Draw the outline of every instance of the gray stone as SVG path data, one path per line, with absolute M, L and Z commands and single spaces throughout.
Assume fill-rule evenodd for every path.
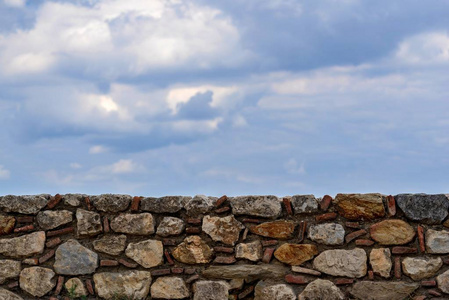
M 81 209 L 76 209 L 77 228 L 77 232 L 79 236 L 94 236 L 102 232 L 102 227 L 101 218 L 98 213 Z
M 96 209 L 105 212 L 119 212 L 123 211 L 127 209 L 132 199 L 131 195 L 111 194 L 103 194 L 98 196 L 91 196 L 91 200 Z
M 261 217 L 270 218 L 274 219 L 280 216 L 282 209 L 281 204 L 279 200 L 276 196 L 268 195 L 270 196 L 242 196 L 231 198 L 230 202 L 232 209 L 234 215 L 245 215 Z
M 356 299 L 363 300 L 402 300 L 406 299 L 419 287 L 419 283 L 395 282 L 389 282 L 359 281 L 361 282 L 356 282 L 350 292 Z
M 242 258 L 247 259 L 251 261 L 257 261 L 261 259 L 263 255 L 263 251 L 261 242 L 257 240 L 249 243 L 243 243 L 237 244 L 235 252 L 235 257 L 238 258 Z
M 179 196 L 164 196 L 166 197 L 157 198 L 151 197 L 143 198 L 140 203 L 140 209 L 144 211 L 148 211 L 156 213 L 175 213 L 179 211 L 183 208 L 185 203 L 191 199 L 191 197 Z
M 311 226 L 308 231 L 308 235 L 310 239 L 318 243 L 329 245 L 341 245 L 344 243 L 345 231 L 342 225 L 335 223 L 327 223 L 325 224 L 320 224 Z
M 328 280 L 317 279 L 312 282 L 308 284 L 301 294 L 298 295 L 298 300 L 345 300 L 344 295 L 342 292 L 335 284 Z
M 160 277 L 151 285 L 151 297 L 157 299 L 182 299 L 186 298 L 190 296 L 189 288 L 186 285 L 183 279 L 179 277 Z
M 66 289 L 69 293 L 70 290 L 70 295 L 74 297 L 79 298 L 77 297 L 87 296 L 87 291 L 82 281 L 78 278 L 72 278 L 68 280 L 67 280 L 65 284 L 64 285 Z
M 42 297 L 53 289 L 56 284 L 55 273 L 51 269 L 39 267 L 29 267 L 31 268 L 26 268 L 21 271 L 19 280 L 20 288 L 35 297 Z
M 366 265 L 367 257 L 364 249 L 356 248 L 352 250 L 344 250 L 340 249 L 332 250 L 326 250 L 321 253 L 314 259 L 313 264 L 314 268 L 321 272 L 334 276 L 344 276 L 352 278 L 359 278 L 365 276 L 367 269 L 367 263 Z
M 94 252 L 87 248 L 83 246 L 76 240 L 71 239 L 58 247 L 55 253 L 55 258 L 54 269 L 56 273 L 64 275 L 78 275 L 89 274 L 94 273 L 98 265 L 98 255 Z
M 14 293 L 2 288 L 0 288 L 0 299 L 3 300 L 23 300 L 23 298 Z
M 88 196 L 84 194 L 66 194 L 61 196 L 64 202 L 64 204 L 72 207 L 76 207 L 80 206 L 82 201 Z
M 252 279 L 283 279 L 285 275 L 289 272 L 289 268 L 285 267 L 284 265 L 278 264 L 264 264 L 256 265 L 244 264 L 239 265 L 219 266 L 213 265 L 203 271 L 202 275 L 207 278 L 227 279 L 231 279 L 240 278 L 251 280 Z
M 217 199 L 216 197 L 210 197 L 203 195 L 196 195 L 191 199 L 186 202 L 184 207 L 187 211 L 188 216 L 189 215 L 194 216 L 207 213 L 208 212 L 213 208 L 215 203 Z
M 229 294 L 229 286 L 227 282 L 223 281 L 196 281 L 193 286 L 194 295 L 193 300 L 228 300 Z
M 395 197 L 396 202 L 399 207 L 404 213 L 406 217 L 414 221 L 418 221 L 422 223 L 429 224 L 439 224 L 447 217 L 448 213 L 449 205 L 449 201 L 446 195 L 442 194 L 431 195 L 423 194 L 400 194 Z
M 177 246 L 172 252 L 173 257 L 178 261 L 184 263 L 188 264 L 192 264 L 209 263 L 211 260 L 213 255 L 213 251 L 199 236 L 193 235 L 195 236 L 187 236 L 182 243 Z
M 44 249 L 46 238 L 44 231 L 39 231 L 13 238 L 5 239 L 0 239 L 0 254 L 10 257 L 19 258 L 28 257 L 37 254 L 41 254 Z
M 202 224 L 202 231 L 208 234 L 214 241 L 218 242 L 222 242 L 229 245 L 234 245 L 239 238 L 240 231 L 246 227 L 243 224 L 237 220 L 231 215 L 222 218 L 218 217 L 204 216 Z
M 151 273 L 147 271 L 141 271 L 134 270 L 117 273 L 107 272 L 93 274 L 93 278 L 95 285 L 96 294 L 103 299 L 119 299 L 116 297 L 122 297 L 125 299 L 145 299 L 149 293 L 151 281 L 152 281 Z
M 428 253 L 437 254 L 442 254 L 449 253 L 449 231 L 444 230 L 440 231 L 437 231 L 432 229 L 428 229 L 426 233 L 426 235 L 425 239 L 427 251 Z
M 40 227 L 44 230 L 48 230 L 53 229 L 65 224 L 72 222 L 73 218 L 73 216 L 72 212 L 65 210 L 57 210 L 53 211 L 51 210 L 47 210 L 45 211 L 40 211 L 37 215 L 36 219 Z
M 438 286 L 439 289 L 443 292 L 447 294 L 449 294 L 449 270 L 447 270 L 447 271 L 439 275 L 436 279 Z
M 298 214 L 309 213 L 313 213 L 318 212 L 318 202 L 314 195 L 295 195 L 291 197 L 291 204 L 295 215 Z
M 101 238 L 101 239 L 93 241 L 93 246 L 96 251 L 116 256 L 123 252 L 125 248 L 126 244 L 127 236 L 125 235 L 106 235 Z
M 372 249 L 370 253 L 370 263 L 372 267 L 374 273 L 379 275 L 385 278 L 389 278 L 392 266 L 391 256 L 391 252 L 389 248 L 375 248 L 377 249 Z
M 270 284 L 262 280 L 256 284 L 254 296 L 255 294 L 254 300 L 296 300 L 296 296 L 294 292 L 291 287 L 285 284 Z
M 163 264 L 163 246 L 161 241 L 153 240 L 146 240 L 140 242 L 134 243 L 130 243 L 127 247 L 125 252 L 126 256 L 132 259 L 145 268 L 151 268 Z
M 164 217 L 160 223 L 157 229 L 157 234 L 161 236 L 165 237 L 173 235 L 178 235 L 182 233 L 184 231 L 185 227 L 185 222 L 181 219 L 174 217 Z
M 18 277 L 21 271 L 21 262 L 13 260 L 0 260 L 0 284 L 3 284 L 7 279 L 14 278 Z
M 122 214 L 112 220 L 111 225 L 111 229 L 117 232 L 136 235 L 149 235 L 154 233 L 154 227 L 153 216 L 149 213 L 142 213 L 138 214 Z
M 443 260 L 439 257 L 432 258 L 426 257 L 408 257 L 402 260 L 402 269 L 405 274 L 411 278 L 416 281 L 431 277 L 435 275 L 443 265 Z
M 37 214 L 40 210 L 46 206 L 49 200 L 49 195 L 45 194 L 40 195 L 28 195 L 18 196 L 10 195 L 4 196 L 0 198 L 0 207 L 6 212 L 12 212 L 24 214 Z

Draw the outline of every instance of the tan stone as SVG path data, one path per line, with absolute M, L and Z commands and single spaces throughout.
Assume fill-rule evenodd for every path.
M 198 281 L 194 283 L 193 288 L 194 295 L 193 300 L 229 300 L 229 284 L 225 281 L 207 281 L 201 280 L 203 281 Z
M 389 278 L 392 266 L 391 256 L 391 252 L 389 248 L 380 248 L 376 249 L 372 249 L 370 255 L 370 263 L 374 272 L 375 273 L 385 278 Z
M 60 210 L 54 211 L 50 210 L 46 210 L 44 211 L 40 211 L 37 215 L 36 220 L 42 230 L 48 230 L 53 229 L 65 224 L 72 222 L 73 218 L 73 213 L 69 211 L 65 210 Z
M 72 278 L 68 280 L 67 281 L 64 285 L 68 293 L 73 297 L 78 297 L 87 296 L 87 291 L 82 281 L 78 278 Z
M 287 264 L 292 265 L 300 265 L 306 261 L 311 260 L 317 253 L 318 255 L 318 250 L 316 246 L 311 244 L 293 244 L 285 243 L 278 248 L 274 253 L 274 256 L 280 261 Z
M 202 228 L 203 232 L 207 233 L 214 241 L 221 242 L 226 243 L 224 244 L 234 245 L 239 238 L 240 231 L 245 228 L 242 223 L 235 219 L 236 218 L 232 215 L 221 218 L 219 217 L 212 217 L 208 215 L 203 218 Z
M 149 235 L 155 233 L 154 226 L 153 216 L 149 213 L 141 213 L 139 214 L 122 214 L 115 218 L 111 222 L 111 229 L 116 232 L 137 235 Z
M 132 259 L 144 267 L 149 268 L 163 264 L 163 245 L 161 241 L 155 240 L 147 240 L 136 243 L 130 243 L 127 247 L 125 251 L 126 256 Z
M 151 297 L 157 299 L 184 299 L 190 296 L 190 292 L 183 279 L 179 277 L 160 277 L 151 285 Z
M 95 284 L 95 291 L 98 296 L 104 299 L 116 299 L 119 295 L 125 299 L 145 299 L 149 293 L 151 281 L 152 281 L 151 273 L 147 271 L 141 271 L 134 270 L 117 273 L 109 272 L 97 273 L 92 276 Z
M 354 284 L 350 291 L 350 292 L 356 299 L 363 300 L 398 300 L 411 299 L 407 298 L 420 286 L 416 283 L 400 282 L 385 282 L 375 281 L 377 282 L 369 281 L 359 281 Z
M 42 297 L 53 289 L 56 284 L 55 273 L 51 269 L 39 267 L 29 267 L 31 268 L 26 268 L 21 271 L 19 281 L 21 289 L 36 297 Z
M 116 256 L 123 252 L 125 249 L 127 237 L 126 235 L 106 235 L 101 238 L 101 239 L 93 241 L 93 246 L 95 250 L 101 252 Z
M 235 257 L 238 258 L 242 258 L 247 259 L 253 261 L 257 261 L 261 259 L 263 254 L 262 251 L 262 245 L 260 241 L 253 241 L 255 242 L 237 244 L 235 254 L 236 252 Z
M 312 282 L 308 284 L 301 294 L 298 295 L 298 300 L 341 300 L 345 299 L 344 295 L 341 291 L 335 284 L 328 280 L 317 279 Z
M 321 272 L 334 276 L 343 276 L 353 278 L 360 278 L 366 275 L 367 269 L 367 263 L 366 265 L 367 258 L 366 254 L 364 250 L 359 248 L 354 248 L 356 249 L 348 250 L 339 249 L 333 250 L 326 250 L 321 253 L 314 259 L 313 264 L 314 268 Z
M 442 259 L 439 257 L 432 258 L 428 257 L 406 257 L 402 262 L 402 269 L 405 274 L 410 277 L 415 281 L 420 280 L 434 276 L 439 270 L 442 267 L 443 263 Z
M 101 221 L 100 214 L 82 209 L 76 209 L 77 229 L 77 234 L 80 236 L 92 236 L 97 235 L 102 232 L 102 226 Z
M 438 231 L 432 229 L 428 229 L 426 233 L 425 241 L 426 245 L 426 248 L 428 253 L 437 254 L 444 254 L 449 253 L 449 231 L 445 230 Z
M 0 260 L 0 284 L 3 284 L 7 279 L 14 278 L 18 277 L 21 271 L 21 263 L 20 261 L 10 260 Z
M 250 231 L 255 234 L 267 237 L 279 239 L 288 239 L 292 237 L 296 225 L 293 221 L 289 221 L 279 220 L 281 221 L 276 221 L 263 223 L 256 226 L 250 227 Z
M 14 228 L 15 222 L 16 221 L 14 217 L 10 216 L 2 215 L 0 215 L 0 235 L 3 235 L 11 233 Z
M 0 239 L 0 254 L 3 254 L 5 256 L 17 258 L 28 257 L 33 255 L 42 253 L 44 249 L 46 237 L 44 231 L 39 231 L 24 235 L 18 237 L 6 239 Z
M 337 194 L 334 202 L 336 203 L 339 213 L 344 217 L 351 220 L 358 220 L 363 219 L 370 220 L 385 216 L 385 209 L 383 204 L 382 195 L 377 193 L 370 193 L 368 194 Z
M 208 263 L 212 260 L 213 250 L 198 236 L 189 236 L 184 239 L 184 241 L 175 248 L 172 252 L 172 254 L 176 260 L 183 263 L 190 264 Z
M 447 271 L 441 274 L 436 278 L 438 286 L 439 289 L 443 292 L 447 294 L 449 294 L 449 270 L 447 270 Z
M 262 280 L 257 283 L 255 288 L 254 295 L 254 300 L 296 300 L 296 296 L 292 288 L 285 284 L 271 284 Z
M 0 288 L 0 299 L 3 300 L 23 300 L 23 298 L 14 293 L 2 288 Z
M 370 232 L 371 238 L 378 242 L 382 245 L 401 245 L 406 244 L 412 241 L 415 235 L 415 232 L 412 226 L 402 220 L 396 219 L 389 220 L 385 220 L 375 224 L 370 227 Z

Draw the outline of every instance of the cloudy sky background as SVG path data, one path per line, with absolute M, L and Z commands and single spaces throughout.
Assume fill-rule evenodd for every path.
M 80 0 L 76 1 L 0 0 L 0 194 L 60 193 L 77 192 L 96 194 L 108 192 L 158 196 L 172 194 L 195 195 L 275 194 L 279 196 L 295 194 L 333 195 L 339 192 L 381 192 L 387 194 L 406 192 L 449 193 L 449 4 L 448 0 L 420 1 L 382 0 L 372 1 L 350 0 L 226 0 Z

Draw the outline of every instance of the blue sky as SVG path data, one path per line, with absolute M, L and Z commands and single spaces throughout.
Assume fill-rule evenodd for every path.
M 379 192 L 387 194 L 406 192 L 440 193 L 449 191 L 448 173 L 449 165 L 449 5 L 448 0 L 418 1 L 380 0 L 376 1 L 332 0 L 297 1 L 293 0 L 150 0 L 99 0 L 53 1 L 0 0 L 0 194 L 68 193 L 77 192 L 96 194 L 109 192 L 154 196 L 207 194 L 211 195 L 272 194 L 280 196 L 296 194 L 334 195 L 339 192 Z

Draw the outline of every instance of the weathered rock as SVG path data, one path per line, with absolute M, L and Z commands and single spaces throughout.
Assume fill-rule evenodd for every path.
M 105 212 L 118 212 L 123 211 L 127 209 L 132 199 L 131 195 L 109 194 L 103 194 L 98 196 L 91 196 L 91 200 L 96 209 Z
M 438 286 L 439 289 L 443 292 L 447 294 L 449 294 L 449 270 L 447 270 L 447 271 L 439 275 L 436 279 Z
M 28 234 L 18 237 L 6 239 L 0 239 L 0 254 L 3 254 L 5 256 L 17 258 L 28 257 L 33 255 L 42 253 L 44 249 L 46 239 L 44 231 L 41 231 Z
M 147 271 L 141 271 L 134 270 L 117 273 L 107 272 L 93 274 L 93 278 L 95 285 L 96 294 L 100 297 L 106 299 L 117 299 L 118 296 L 128 299 L 145 299 L 149 293 L 151 281 L 152 281 L 151 273 Z
M 49 199 L 49 195 L 44 194 L 40 195 L 22 195 L 24 196 L 7 195 L 0 198 L 0 207 L 6 212 L 12 212 L 24 214 L 37 214 L 40 210 L 46 206 Z
M 227 282 L 223 281 L 196 281 L 193 286 L 194 295 L 193 300 L 228 300 L 229 294 L 229 286 Z
M 255 234 L 267 237 L 279 239 L 288 239 L 292 237 L 296 224 L 292 221 L 278 220 L 280 221 L 267 222 L 254 226 L 249 227 L 250 231 Z
M 10 278 L 14 278 L 18 277 L 21 271 L 21 262 L 13 260 L 0 260 L 0 284 L 3 284 L 6 280 Z
M 351 220 L 359 220 L 363 219 L 370 220 L 385 216 L 385 209 L 383 204 L 382 195 L 377 193 L 370 193 L 368 194 L 337 194 L 334 202 L 337 204 L 337 208 L 340 214 L 344 217 Z
M 134 243 L 130 243 L 127 247 L 125 251 L 126 256 L 132 259 L 144 267 L 149 268 L 163 264 L 163 246 L 161 241 L 153 240 L 146 240 L 140 242 Z
M 60 245 L 57 249 L 55 253 L 55 258 L 54 269 L 56 273 L 64 275 L 78 275 L 89 274 L 94 273 L 98 265 L 98 255 L 94 252 L 87 248 L 83 246 L 77 241 L 73 239 L 71 239 L 66 242 Z
M 151 297 L 158 299 L 182 299 L 186 298 L 190 296 L 190 292 L 183 279 L 179 277 L 159 277 L 151 286 Z
M 245 215 L 262 217 L 269 218 L 276 218 L 280 216 L 282 209 L 281 204 L 277 197 L 269 195 L 271 196 L 242 196 L 231 198 L 230 202 L 232 209 L 233 215 Z
M 198 236 L 189 236 L 184 239 L 184 241 L 175 248 L 172 252 L 173 257 L 180 262 L 188 264 L 208 263 L 212 260 L 213 250 Z
M 0 215 L 0 235 L 3 235 L 8 234 L 12 232 L 14 228 L 15 222 L 16 221 L 14 217 L 10 216 L 2 215 Z
M 101 239 L 93 241 L 93 246 L 95 250 L 101 252 L 112 255 L 118 255 L 124 251 L 126 244 L 127 236 L 125 235 L 105 235 Z
M 157 232 L 156 233 L 161 236 L 166 237 L 172 235 L 178 235 L 182 233 L 184 231 L 185 227 L 185 222 L 181 219 L 174 217 L 164 217 L 157 228 Z
M 278 248 L 274 253 L 274 256 L 280 261 L 287 264 L 292 265 L 300 265 L 306 261 L 311 259 L 318 254 L 318 250 L 316 246 L 311 244 L 293 244 L 285 243 Z
M 429 253 L 438 254 L 442 254 L 449 253 L 449 231 L 444 230 L 440 231 L 432 230 L 434 229 L 429 229 L 426 233 L 426 239 L 425 239 L 427 251 Z
M 255 295 L 254 300 L 296 300 L 296 296 L 294 292 L 291 287 L 285 284 L 270 284 L 262 280 L 258 282 L 255 288 L 254 295 Z
M 312 225 L 309 229 L 309 238 L 315 242 L 327 245 L 341 245 L 344 243 L 345 231 L 342 225 L 335 223 L 329 223 L 325 224 Z
M 411 278 L 416 281 L 434 276 L 438 271 L 442 267 L 443 263 L 442 259 L 439 257 L 432 258 L 426 257 L 408 257 L 402 260 L 402 269 L 405 274 Z
M 243 288 L 245 281 L 245 280 L 241 278 L 237 278 L 229 281 L 229 288 L 230 290 L 241 289 Z
M 204 214 L 210 211 L 214 206 L 215 202 L 217 198 L 213 197 L 209 197 L 204 195 L 196 195 L 196 196 L 186 202 L 184 207 L 187 211 L 187 214 L 190 215 L 194 216 L 195 215 Z
M 102 227 L 100 215 L 98 213 L 81 209 L 76 209 L 77 228 L 77 232 L 79 236 L 93 236 L 98 234 L 102 232 Z
M 140 209 L 144 211 L 148 211 L 156 213 L 175 213 L 179 211 L 183 208 L 185 203 L 191 199 L 191 197 L 179 196 L 164 196 L 166 197 L 157 198 L 151 197 L 143 198 L 140 203 Z
M 378 242 L 382 245 L 401 245 L 406 244 L 412 241 L 415 236 L 415 232 L 412 226 L 402 220 L 396 219 L 388 219 L 375 224 L 370 227 L 370 232 L 371 238 Z
M 78 297 L 87 296 L 87 291 L 82 281 L 78 278 L 72 278 L 68 280 L 67 281 L 64 285 L 67 291 L 71 293 L 69 294 L 73 297 Z
M 416 283 L 398 282 L 385 282 L 363 281 L 359 281 L 361 282 L 356 282 L 350 292 L 356 299 L 365 300 L 402 300 L 407 299 L 409 295 L 413 293 L 420 285 Z
M 56 285 L 55 274 L 51 269 L 39 267 L 29 267 L 31 268 L 26 268 L 21 271 L 19 280 L 20 288 L 35 297 L 42 297 L 53 289 L 54 286 Z
M 367 257 L 364 249 L 356 248 L 352 250 L 343 250 L 339 249 L 333 250 L 327 250 L 322 252 L 314 259 L 313 264 L 314 268 L 321 272 L 331 275 L 336 276 L 344 276 L 352 278 L 359 278 L 365 276 L 367 269 L 367 263 L 366 265 Z
M 389 278 L 392 266 L 391 256 L 391 252 L 389 248 L 379 248 L 375 249 L 372 249 L 370 255 L 370 263 L 374 272 L 375 273 L 385 278 Z
M 69 206 L 76 207 L 80 206 L 82 201 L 88 196 L 84 194 L 66 194 L 61 196 L 64 202 L 64 204 Z
M 289 272 L 289 268 L 279 264 L 264 264 L 256 265 L 243 264 L 239 265 L 233 265 L 219 266 L 213 265 L 203 271 L 202 275 L 207 278 L 228 279 L 232 279 L 241 278 L 246 279 L 249 281 L 257 279 L 283 279 L 285 275 Z
M 449 204 L 449 200 L 447 196 L 443 194 L 430 195 L 424 194 L 401 194 L 396 196 L 396 202 L 399 207 L 404 213 L 407 218 L 414 221 L 418 221 L 422 223 L 429 224 L 440 224 L 446 218 L 448 214 Z
M 23 298 L 14 293 L 2 288 L 0 288 L 0 299 L 3 300 L 23 300 Z
M 298 300 L 345 300 L 344 295 L 341 291 L 335 284 L 328 280 L 317 279 L 312 282 L 308 284 L 301 294 L 298 295 Z
M 110 225 L 112 229 L 116 232 L 137 235 L 149 235 L 154 233 L 154 227 L 155 225 L 153 220 L 153 216 L 149 213 L 142 213 L 138 214 L 122 214 L 112 220 Z
M 222 242 L 226 244 L 233 245 L 239 238 L 240 231 L 246 227 L 234 218 L 235 217 L 231 215 L 222 218 L 218 217 L 205 216 L 203 219 L 202 228 L 203 232 L 207 233 L 214 241 Z
M 72 222 L 73 218 L 73 216 L 72 212 L 65 210 L 59 210 L 55 211 L 49 210 L 45 210 L 47 211 L 40 211 L 37 215 L 36 219 L 40 227 L 44 230 L 48 230 L 53 229 L 65 224 Z
M 291 204 L 293 208 L 295 215 L 297 214 L 308 213 L 313 213 L 318 212 L 318 204 L 317 200 L 314 195 L 293 195 L 291 199 Z
M 235 252 L 235 257 L 238 258 L 242 258 L 247 259 L 251 261 L 257 261 L 261 259 L 263 254 L 262 247 L 262 245 L 260 241 L 253 241 L 255 242 L 237 244 Z

